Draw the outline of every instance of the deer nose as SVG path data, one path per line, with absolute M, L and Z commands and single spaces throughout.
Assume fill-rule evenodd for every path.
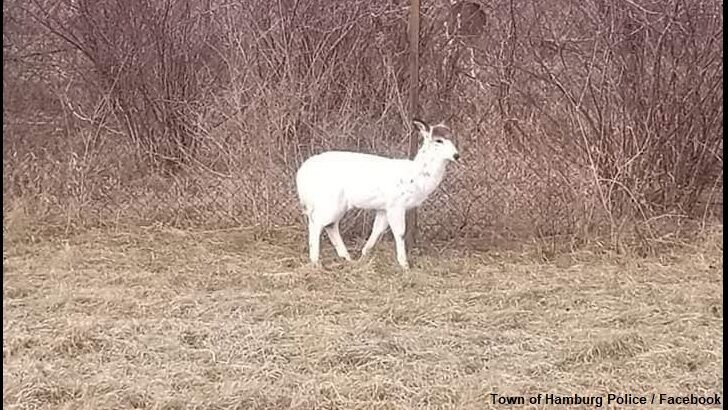
M 453 156 L 454 160 L 459 160 L 460 156 L 459 153 L 455 153 Z

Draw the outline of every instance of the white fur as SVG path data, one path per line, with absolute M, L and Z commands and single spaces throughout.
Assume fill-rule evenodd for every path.
M 324 227 L 340 258 L 351 259 L 339 232 L 339 222 L 347 210 L 355 208 L 377 210 L 371 234 L 362 250 L 362 257 L 368 253 L 389 225 L 394 236 L 398 263 L 405 269 L 409 268 L 404 242 L 405 228 L 405 211 L 418 206 L 434 191 L 443 179 L 448 161 L 457 160 L 459 156 L 458 151 L 450 140 L 439 137 L 448 129 L 442 125 L 432 127 L 419 120 L 413 120 L 424 141 L 414 160 L 387 158 L 368 154 L 339 151 L 331 151 L 312 156 L 303 163 L 297 172 L 296 179 L 298 195 L 308 219 L 309 243 L 309 254 L 312 265 L 319 265 L 320 234 Z M 433 137 L 436 128 L 438 136 Z

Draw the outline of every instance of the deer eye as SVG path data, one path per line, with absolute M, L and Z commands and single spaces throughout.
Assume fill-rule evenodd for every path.
M 441 138 L 439 138 L 435 139 L 436 144 L 437 143 L 441 143 L 440 144 L 444 142 L 445 141 Z

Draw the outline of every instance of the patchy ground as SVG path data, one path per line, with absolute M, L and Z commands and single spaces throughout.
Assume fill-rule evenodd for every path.
M 35 238 L 26 233 L 4 237 L 3 326 L 3 404 L 9 408 L 116 409 L 127 408 L 495 408 L 490 393 L 516 396 L 552 393 L 563 396 L 662 393 L 722 395 L 722 228 L 695 244 L 655 257 L 637 259 L 588 253 L 561 255 L 549 264 L 527 253 L 468 252 L 430 247 L 412 258 L 415 268 L 405 275 L 396 268 L 390 241 L 378 244 L 373 260 L 347 265 L 334 261 L 331 245 L 323 241 L 325 271 L 304 267 L 305 250 L 301 233 L 257 234 L 253 231 L 186 232 L 157 227 L 124 232 L 98 231 L 63 237 Z

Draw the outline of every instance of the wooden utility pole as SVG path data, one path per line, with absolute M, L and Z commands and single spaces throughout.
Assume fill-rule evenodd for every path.
M 415 117 L 419 117 L 419 39 L 420 17 L 420 0 L 411 0 L 408 29 L 409 33 L 410 52 L 409 61 L 409 106 L 410 120 Z M 406 227 L 405 240 L 407 248 L 411 249 L 416 242 L 417 220 L 416 209 L 412 209 L 406 213 Z M 415 131 L 410 137 L 409 144 L 409 154 L 410 158 L 414 158 L 418 149 L 418 145 L 419 133 Z

